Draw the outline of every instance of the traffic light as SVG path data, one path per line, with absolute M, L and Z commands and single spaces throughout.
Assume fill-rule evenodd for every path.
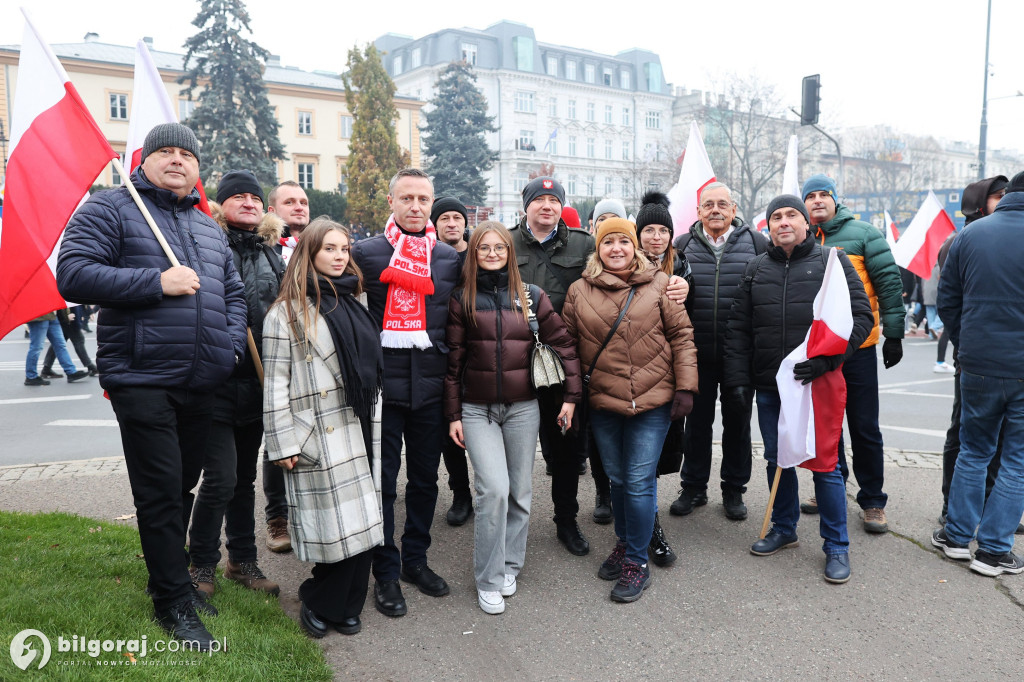
M 810 76 L 804 77 L 802 83 L 802 98 L 801 125 L 810 125 L 818 123 L 819 115 L 820 89 L 820 74 L 816 74 Z

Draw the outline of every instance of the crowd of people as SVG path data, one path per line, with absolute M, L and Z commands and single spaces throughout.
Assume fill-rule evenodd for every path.
M 658 519 L 657 475 L 680 475 L 680 492 L 668 511 L 682 517 L 707 504 L 716 402 L 721 401 L 723 433 L 720 481 L 724 516 L 742 521 L 752 467 L 751 412 L 757 406 L 769 484 L 779 479 L 769 531 L 749 548 L 758 557 L 796 546 L 800 512 L 819 515 L 825 581 L 845 583 L 851 576 L 845 485 L 852 467 L 866 532 L 888 530 L 878 398 L 877 344 L 886 368 L 901 361 L 906 311 L 900 274 L 882 233 L 841 205 L 833 180 L 820 174 L 806 180 L 801 197 L 781 194 L 768 206 L 769 239 L 743 222 L 728 186 L 715 182 L 701 189 L 694 225 L 674 225 L 665 195 L 649 193 L 632 220 L 616 198 L 599 202 L 585 229 L 567 226 L 564 188 L 553 177 L 537 177 L 522 189 L 524 218 L 512 227 L 487 221 L 469 230 L 465 206 L 455 197 L 435 198 L 431 179 L 419 169 L 403 169 L 392 178 L 386 197 L 392 213 L 381 234 L 355 241 L 347 228 L 324 216 L 311 220 L 303 188 L 285 181 L 266 196 L 252 172 L 240 168 L 219 179 L 213 219 L 195 208 L 201 155 L 195 134 L 182 124 L 163 124 L 150 131 L 131 181 L 180 264 L 173 267 L 126 187 L 97 193 L 71 218 L 57 261 L 57 285 L 68 300 L 100 306 L 96 370 L 118 419 L 157 621 L 173 636 L 209 648 L 212 639 L 199 614 L 214 614 L 222 529 L 227 539 L 223 578 L 272 596 L 281 591 L 258 567 L 254 486 L 262 463 L 267 546 L 313 564 L 299 591 L 301 625 L 312 637 L 358 633 L 372 575 L 374 608 L 392 618 L 408 613 L 402 582 L 436 598 L 450 594 L 449 584 L 428 565 L 442 458 L 452 492 L 449 525 L 474 524 L 473 566 L 479 607 L 488 614 L 503 613 L 527 559 L 537 439 L 551 480 L 555 536 L 571 555 L 586 556 L 591 546 L 578 524 L 580 476 L 589 458 L 597 492 L 592 518 L 614 526 L 615 543 L 598 570 L 615 602 L 637 602 L 653 579 L 650 563 L 665 567 L 677 558 Z M 970 567 L 984 576 L 1023 572 L 1024 562 L 1012 553 L 1014 531 L 1024 510 L 1024 456 L 1017 444 L 1024 402 L 1012 362 L 988 352 L 992 333 L 1012 355 L 1024 316 L 1002 293 L 1014 287 L 1022 242 L 1007 235 L 1024 224 L 1024 173 L 987 186 L 965 235 L 949 241 L 935 304 L 955 349 L 957 400 L 945 459 L 943 524 L 931 541 L 953 559 L 972 559 L 968 543 L 979 542 Z M 785 357 L 802 343 L 812 325 L 812 306 L 834 251 L 849 287 L 853 329 L 841 352 L 797 362 L 792 375 L 806 384 L 830 373 L 844 376 L 852 453 L 848 467 L 841 426 L 823 436 L 837 445 L 832 463 L 813 470 L 814 496 L 800 502 L 793 468 L 775 477 L 780 400 L 776 377 Z M 31 325 L 33 338 L 61 336 L 56 319 Z M 400 537 L 395 512 L 404 453 L 404 518 Z M 56 350 L 70 381 L 81 373 Z

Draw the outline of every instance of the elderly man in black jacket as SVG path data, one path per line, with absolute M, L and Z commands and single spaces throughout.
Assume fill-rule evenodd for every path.
M 226 381 L 246 351 L 246 301 L 222 228 L 198 210 L 199 144 L 192 130 L 175 122 L 156 126 L 143 141 L 142 164 L 130 178 L 181 265 L 173 268 L 126 187 L 96 193 L 75 213 L 66 230 L 57 265 L 57 285 L 65 299 L 101 306 L 97 332 L 99 381 L 108 394 L 120 427 L 126 464 L 137 513 L 140 537 L 158 622 L 175 638 L 193 641 L 196 648 L 208 650 L 213 640 L 195 612 L 216 613 L 198 597 L 187 570 L 186 531 L 211 423 L 214 389 Z
M 687 305 L 698 353 L 699 393 L 695 396 L 694 409 L 686 419 L 680 495 L 670 506 L 670 513 L 679 516 L 689 515 L 696 507 L 707 503 L 707 489 L 711 474 L 712 436 L 719 386 L 722 382 L 724 340 L 732 303 L 747 263 L 768 248 L 768 240 L 737 217 L 737 208 L 729 188 L 723 183 L 715 182 L 702 189 L 698 210 L 699 220 L 673 244 L 690 262 L 694 283 Z M 720 470 L 723 505 L 727 518 L 741 521 L 748 516 L 742 496 L 750 479 L 752 454 L 750 427 L 753 392 L 735 387 L 721 392 L 723 458 Z
M 449 594 L 448 583 L 427 566 L 427 551 L 438 492 L 437 479 L 443 439 L 447 434 L 447 423 L 442 414 L 443 380 L 447 370 L 447 348 L 445 340 L 449 300 L 459 279 L 459 259 L 455 249 L 440 241 L 429 219 L 434 198 L 432 182 L 422 170 L 408 168 L 398 172 L 391 181 L 387 199 L 393 212 L 383 234 L 356 242 L 352 248 L 352 257 L 363 273 L 370 312 L 381 326 L 384 366 L 381 453 L 382 499 L 385 543 L 376 549 L 373 561 L 375 607 L 386 616 L 404 616 L 408 609 L 398 579 L 413 583 L 425 594 L 437 597 Z M 405 444 L 407 483 L 405 491 L 406 518 L 400 553 L 396 544 L 394 511 L 403 440 Z
M 813 304 L 824 279 L 828 249 L 817 244 L 809 231 L 808 213 L 802 201 L 791 194 L 774 198 L 767 208 L 772 246 L 748 264 L 731 311 L 726 340 L 723 386 L 757 390 L 757 407 L 770 486 L 775 476 L 781 402 L 776 377 L 783 360 L 804 341 L 813 319 Z M 836 584 L 850 579 L 845 489 L 838 462 L 838 449 L 833 470 L 813 473 L 820 516 L 820 531 L 826 556 L 825 579 Z M 841 366 L 844 360 L 855 352 L 871 331 L 874 319 L 864 286 L 848 258 L 839 250 L 838 255 L 849 287 L 853 326 L 845 354 L 814 357 L 796 364 L 793 376 L 805 384 Z M 789 468 L 782 472 L 772 515 L 773 527 L 766 537 L 752 544 L 751 554 L 768 556 L 784 548 L 798 546 L 796 528 L 800 513 L 795 469 Z

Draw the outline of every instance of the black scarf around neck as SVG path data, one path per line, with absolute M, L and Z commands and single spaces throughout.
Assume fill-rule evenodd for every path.
M 327 322 L 338 356 L 343 378 L 346 403 L 363 422 L 367 421 L 383 387 L 382 374 L 382 353 L 379 338 L 379 330 L 370 313 L 353 296 L 359 280 L 354 274 L 344 274 L 339 277 L 318 276 L 321 300 L 319 311 Z M 307 283 L 307 290 L 310 300 L 315 303 L 315 290 L 311 275 Z

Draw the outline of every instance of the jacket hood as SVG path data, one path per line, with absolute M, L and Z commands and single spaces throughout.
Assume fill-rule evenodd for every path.
M 984 216 L 983 211 L 986 205 L 988 196 L 999 189 L 993 190 L 993 186 L 998 184 L 1000 189 L 1007 186 L 1008 182 L 1006 176 L 1000 175 L 978 181 L 967 186 L 962 194 L 961 211 L 965 218 L 965 225 Z
M 843 204 L 837 204 L 837 208 L 835 216 L 831 220 L 816 226 L 811 226 L 809 232 L 813 234 L 819 231 L 829 235 L 833 234 L 839 231 L 845 223 L 855 218 L 852 211 Z
M 278 215 L 267 212 L 264 216 L 261 222 L 256 229 L 256 233 L 265 244 L 269 246 L 273 246 L 277 244 L 284 232 L 284 223 Z M 212 216 L 225 232 L 229 230 L 222 207 L 219 203 L 210 200 L 209 204 Z

